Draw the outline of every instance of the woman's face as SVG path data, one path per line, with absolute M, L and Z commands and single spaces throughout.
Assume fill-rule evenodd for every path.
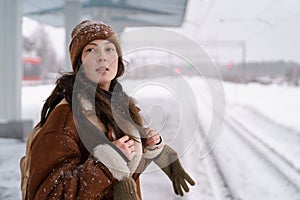
M 113 80 L 116 76 L 118 68 L 118 56 L 115 45 L 111 42 L 107 40 L 102 40 L 94 40 L 87 44 L 84 48 L 82 52 L 82 56 L 81 57 L 83 70 L 86 77 L 91 81 L 99 84 L 100 88 L 105 90 L 109 90 L 111 80 Z

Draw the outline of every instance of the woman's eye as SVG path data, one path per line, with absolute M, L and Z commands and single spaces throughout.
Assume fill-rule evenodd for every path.
M 90 48 L 85 51 L 87 52 L 92 52 L 96 50 L 94 48 Z
M 115 49 L 114 48 L 110 48 L 110 47 L 105 50 L 110 51 L 115 51 Z

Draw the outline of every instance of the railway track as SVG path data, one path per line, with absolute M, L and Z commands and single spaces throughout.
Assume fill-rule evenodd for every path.
M 249 109 L 243 113 L 239 112 L 232 112 L 232 108 L 226 113 L 222 136 L 213 150 L 210 156 L 213 161 L 212 164 L 218 170 L 214 170 L 213 174 L 217 174 L 221 178 L 213 178 L 223 183 L 221 187 L 225 188 L 226 192 L 221 193 L 223 197 L 215 199 L 223 199 L 246 200 L 254 199 L 259 200 L 266 199 L 279 200 L 283 199 L 296 200 L 300 200 L 300 188 L 299 157 L 300 149 L 299 145 L 300 139 L 300 133 L 274 122 L 266 117 L 259 114 L 259 112 L 253 112 L 253 109 Z
M 273 143 L 273 147 L 264 137 L 259 137 L 262 133 L 255 133 L 250 128 L 254 124 L 247 124 L 251 119 L 240 120 L 245 116 L 235 115 L 227 113 L 222 137 L 214 149 L 213 154 L 220 169 L 220 173 L 224 175 L 224 179 L 229 190 L 231 199 L 245 200 L 252 199 L 300 199 L 300 175 L 299 170 L 295 165 L 295 157 L 291 157 L 287 158 Z M 278 125 L 273 124 L 273 130 L 279 130 Z M 258 117 L 256 115 L 257 120 L 263 120 Z M 259 127 L 254 127 L 258 130 L 259 130 Z M 296 141 L 294 141 L 294 145 L 296 145 Z
M 251 130 L 251 127 L 247 126 L 245 122 L 240 119 L 236 116 L 228 114 L 227 117 L 227 122 L 243 140 L 253 147 L 253 150 L 262 156 L 265 160 L 269 162 L 272 167 L 274 168 L 292 184 L 300 190 L 300 171 L 298 167 L 295 163 L 296 158 L 297 160 L 297 155 L 292 155 L 288 153 L 284 154 L 281 150 L 287 151 L 287 149 L 283 149 L 277 146 L 273 143 L 267 140 L 268 138 L 264 137 L 261 131 L 256 127 L 256 129 Z M 272 132 L 279 134 L 285 134 L 286 137 L 288 137 L 287 134 L 293 134 L 293 138 L 296 140 L 290 140 L 287 146 L 290 148 L 296 148 L 300 149 L 298 141 L 300 140 L 300 135 L 295 135 L 295 133 L 284 127 L 281 127 L 277 124 L 273 124 L 274 131 Z M 262 123 L 269 126 L 273 123 L 267 121 L 258 115 L 256 115 L 257 119 Z M 288 157 L 284 155 L 290 155 Z M 281 131 L 277 130 L 281 129 Z

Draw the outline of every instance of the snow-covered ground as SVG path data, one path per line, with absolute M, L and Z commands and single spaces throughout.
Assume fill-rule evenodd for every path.
M 201 159 L 199 153 L 202 141 L 198 134 L 201 129 L 205 133 L 209 128 L 213 113 L 209 107 L 211 94 L 204 81 L 198 78 L 191 78 L 185 86 L 179 80 L 167 79 L 155 85 L 153 81 L 144 83 L 141 89 L 141 81 L 132 81 L 124 82 L 125 89 L 139 100 L 143 100 L 151 105 L 146 106 L 146 120 L 156 128 L 161 130 L 166 143 L 170 143 L 174 147 L 179 149 L 183 165 L 196 181 L 196 186 L 192 187 L 190 193 L 183 199 L 224 199 L 231 198 L 218 194 L 220 183 L 216 178 L 216 170 L 212 169 L 213 161 L 211 155 Z M 237 138 L 226 122 L 219 136 L 219 140 L 213 153 L 225 178 L 231 185 L 230 191 L 241 199 L 278 199 L 300 200 L 299 190 L 295 190 L 288 182 L 279 182 L 275 184 L 277 175 L 274 169 L 252 153 L 251 148 L 244 149 L 246 145 Z M 300 123 L 296 123 L 300 120 L 300 88 L 283 85 L 236 84 L 223 82 L 225 97 L 225 105 L 226 113 L 239 117 L 246 124 L 248 119 L 255 125 L 255 116 L 266 119 L 272 124 L 286 128 L 295 134 L 300 134 Z M 19 172 L 19 158 L 25 153 L 25 144 L 16 140 L 0 139 L 0 199 L 20 199 L 19 184 L 20 177 Z M 142 177 L 142 189 L 144 199 L 178 199 L 173 193 L 170 181 L 161 172 L 153 166 Z M 53 88 L 53 85 L 42 85 L 40 86 L 23 86 L 22 91 L 22 118 L 27 119 L 33 119 L 35 124 L 38 121 L 42 104 Z M 195 95 L 202 128 L 196 132 L 193 120 L 193 112 L 198 112 L 193 106 L 194 99 L 191 93 Z M 277 139 L 270 142 L 274 149 L 285 149 L 284 154 L 288 154 L 288 140 Z M 291 155 L 291 163 L 299 163 L 299 158 Z M 193 132 L 185 137 L 192 140 L 184 141 L 183 133 Z M 251 111 L 251 115 L 245 114 L 245 110 Z M 251 128 L 255 130 L 259 128 L 252 124 Z M 183 146 L 179 144 L 179 139 L 183 140 Z M 166 119 L 164 124 L 158 123 L 162 120 Z M 176 135 L 168 134 L 175 131 Z M 187 112 L 188 116 L 181 112 Z M 294 156 L 298 153 L 293 151 Z M 253 113 L 259 114 L 253 116 Z
M 272 120 L 277 123 L 295 130 L 300 132 L 300 125 L 299 121 L 300 117 L 300 88 L 291 86 L 283 85 L 271 85 L 249 84 L 245 85 L 239 84 L 227 83 L 224 84 L 226 97 L 228 104 L 237 104 L 248 107 L 252 108 L 271 119 Z M 227 108 L 230 109 L 230 106 Z

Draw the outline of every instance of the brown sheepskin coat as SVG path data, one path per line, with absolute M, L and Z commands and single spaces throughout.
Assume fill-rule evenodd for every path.
M 103 200 L 113 199 L 113 187 L 118 181 L 104 164 L 95 159 L 87 150 L 82 143 L 78 135 L 74 122 L 72 113 L 68 104 L 63 104 L 56 107 L 51 113 L 46 122 L 32 141 L 29 151 L 30 158 L 29 167 L 29 175 L 28 179 L 27 196 L 29 200 L 53 199 L 84 200 L 94 199 Z M 151 159 L 142 158 L 139 163 L 138 168 L 139 172 L 143 171 L 147 165 L 151 162 Z M 139 173 L 130 174 L 136 181 L 139 195 L 141 199 L 139 180 Z

